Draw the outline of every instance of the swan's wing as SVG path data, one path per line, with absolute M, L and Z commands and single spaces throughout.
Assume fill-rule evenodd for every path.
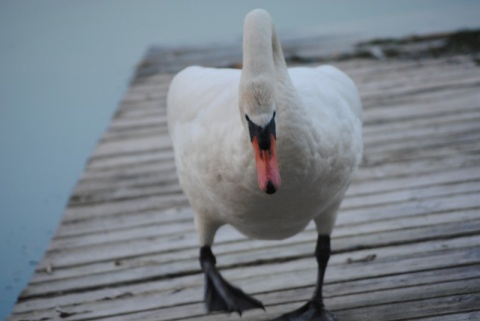
M 350 77 L 340 70 L 334 67 L 329 65 L 325 65 L 314 69 L 319 73 L 323 75 L 330 80 L 330 85 L 345 99 L 352 110 L 359 118 L 361 121 L 362 117 L 362 107 L 358 91 L 354 83 Z
M 360 163 L 363 150 L 362 135 L 362 108 L 360 98 L 356 86 L 348 76 L 337 68 L 330 66 L 323 66 L 315 68 L 293 68 L 289 70 L 292 82 L 296 89 L 313 124 L 313 128 L 318 130 L 313 134 L 318 136 L 315 142 L 322 142 L 317 148 L 336 152 L 336 157 L 351 161 L 354 168 Z
M 180 126 L 184 129 L 189 128 L 190 134 L 194 136 L 202 135 L 205 126 L 212 122 L 226 122 L 230 118 L 232 110 L 237 106 L 238 81 L 240 76 L 240 70 L 207 68 L 195 66 L 184 69 L 173 78 L 168 92 L 167 101 L 168 125 L 170 134 L 175 146 L 177 131 L 175 127 Z
M 176 165 L 180 183 L 193 208 L 198 212 L 200 208 L 205 208 L 204 200 L 210 199 L 209 193 L 211 189 L 205 187 L 215 181 L 216 175 L 220 167 L 231 166 L 235 167 L 229 149 L 235 146 L 230 143 L 239 132 L 243 130 L 240 117 L 235 117 L 238 113 L 238 86 L 240 75 L 240 70 L 190 67 L 176 75 L 172 81 L 167 98 L 168 125 L 171 138 L 173 143 Z M 230 162 L 224 161 L 227 156 Z M 210 212 L 214 209 L 210 208 Z
M 315 111 L 321 109 L 327 109 L 339 104 L 346 104 L 358 119 L 362 120 L 362 107 L 357 88 L 352 80 L 343 72 L 332 66 L 327 65 L 315 68 L 307 68 L 303 67 L 295 68 L 290 68 L 289 72 L 293 83 L 304 103 L 306 108 L 315 114 Z

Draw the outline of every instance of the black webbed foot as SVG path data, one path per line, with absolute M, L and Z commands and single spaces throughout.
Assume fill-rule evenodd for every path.
M 317 244 L 315 254 L 318 264 L 318 273 L 317 284 L 312 299 L 299 309 L 283 315 L 271 321 L 337 321 L 333 314 L 326 310 L 323 303 L 322 291 L 325 272 L 331 252 L 330 245 L 330 237 L 327 235 L 318 235 Z
M 221 275 L 215 267 L 215 258 L 209 246 L 205 246 L 201 248 L 200 257 L 201 266 L 205 274 L 205 302 L 208 312 L 236 312 L 240 315 L 246 310 L 259 308 L 264 309 L 263 303 L 246 294 L 240 289 L 229 284 Z
M 337 321 L 333 314 L 328 311 L 324 308 L 323 304 L 316 304 L 310 301 L 300 308 L 289 313 L 283 315 L 271 321 Z

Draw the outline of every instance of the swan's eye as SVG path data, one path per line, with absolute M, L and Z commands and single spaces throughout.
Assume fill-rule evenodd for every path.
M 248 122 L 250 122 L 250 120 L 247 114 L 245 114 L 245 117 Z

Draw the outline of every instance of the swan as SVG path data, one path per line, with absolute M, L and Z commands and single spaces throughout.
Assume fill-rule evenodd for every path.
M 243 70 L 207 68 L 192 66 L 180 71 L 172 80 L 167 97 L 168 126 L 174 149 L 175 161 L 180 184 L 194 212 L 195 227 L 199 237 L 200 264 L 205 275 L 205 302 L 208 312 L 220 311 L 241 313 L 245 310 L 264 307 L 262 303 L 226 281 L 216 267 L 216 259 L 211 249 L 216 231 L 225 224 L 229 224 L 248 237 L 257 239 L 276 240 L 288 238 L 300 232 L 313 220 L 318 232 L 315 254 L 318 264 L 317 286 L 312 298 L 303 307 L 274 320 L 335 320 L 334 315 L 324 308 L 322 293 L 323 280 L 330 254 L 330 237 L 340 204 L 362 157 L 362 109 L 358 92 L 352 80 L 344 73 L 332 66 L 287 68 L 281 45 L 269 13 L 262 9 L 256 9 L 247 14 L 244 21 Z

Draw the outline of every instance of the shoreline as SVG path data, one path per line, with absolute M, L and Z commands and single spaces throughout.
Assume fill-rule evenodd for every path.
M 282 42 L 287 63 L 294 64 L 299 63 L 303 64 L 342 61 L 353 59 L 375 59 L 379 60 L 392 59 L 414 59 L 437 58 L 462 54 L 472 55 L 473 60 L 478 66 L 480 62 L 480 29 L 462 29 L 448 32 L 420 34 L 403 37 L 375 38 L 365 41 L 351 35 L 321 35 L 291 38 L 285 38 Z M 133 81 L 156 74 L 164 72 L 175 73 L 190 65 L 200 65 L 208 67 L 227 68 L 241 68 L 242 55 L 241 42 L 236 42 L 199 45 L 177 46 L 151 46 L 135 69 Z

